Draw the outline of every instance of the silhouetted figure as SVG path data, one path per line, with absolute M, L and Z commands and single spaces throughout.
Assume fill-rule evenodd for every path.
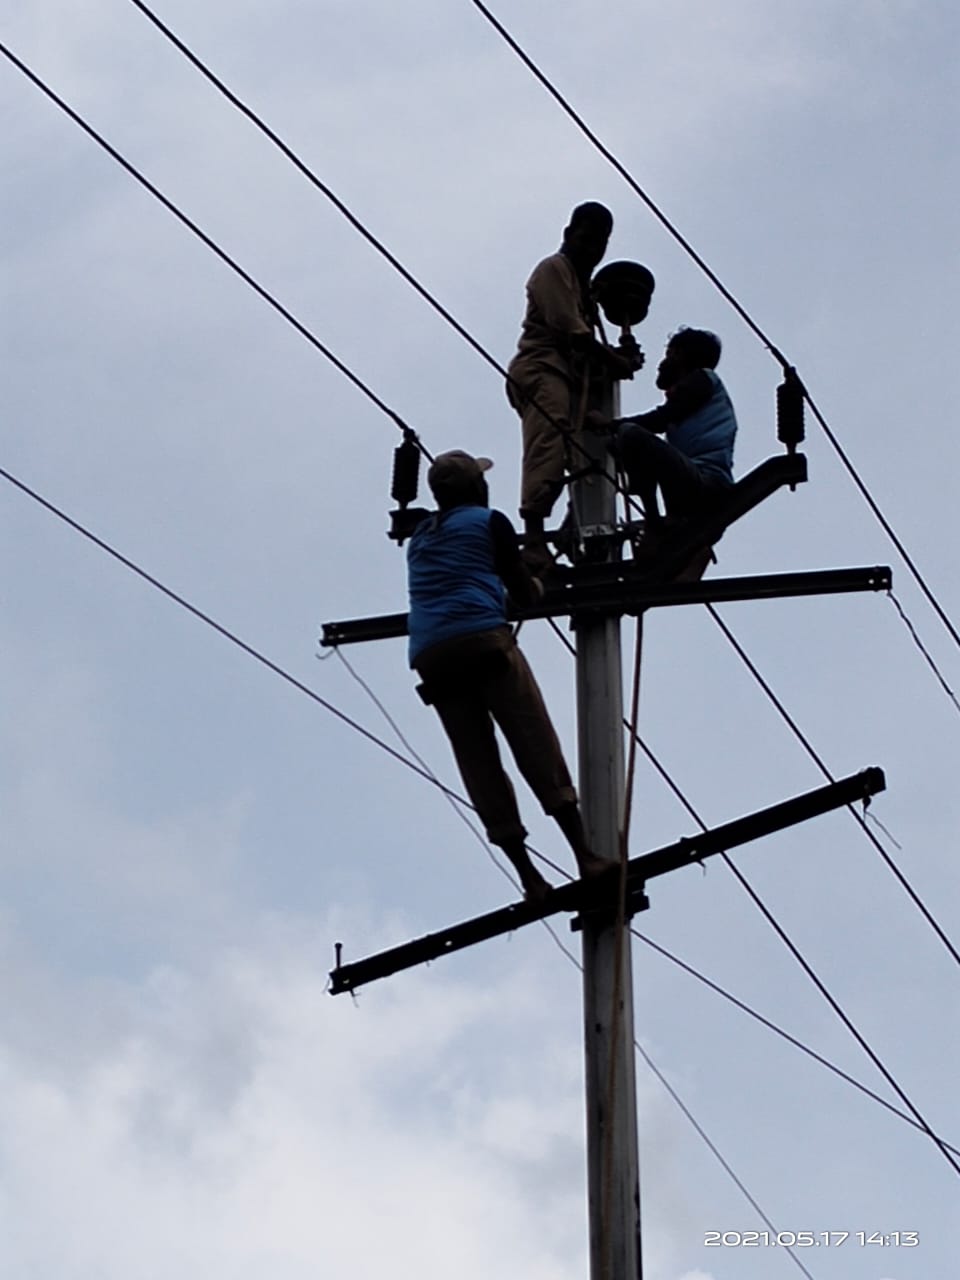
M 523 564 L 515 528 L 502 512 L 489 509 L 485 472 L 493 463 L 458 450 L 439 455 L 428 470 L 428 482 L 440 509 L 420 524 L 408 543 L 409 659 L 424 683 L 418 688 L 424 701 L 436 708 L 455 754 L 463 781 L 491 842 L 501 848 L 517 870 L 527 899 L 540 900 L 551 887 L 530 862 L 514 789 L 503 768 L 494 731 L 495 721 L 507 739 L 519 769 L 547 813 L 556 820 L 574 853 L 581 877 L 599 874 L 616 865 L 594 855 L 587 844 L 577 798 L 561 748 L 537 684 L 506 620 L 505 589 L 520 607 L 534 602 L 542 593 L 542 586 Z
M 527 305 L 516 355 L 508 367 L 507 396 L 521 417 L 523 442 L 520 511 L 525 526 L 524 559 L 536 573 L 553 563 L 544 536 L 544 524 L 563 488 L 565 469 L 577 470 L 583 460 L 575 446 L 582 428 L 591 365 L 601 365 L 614 378 L 630 378 L 643 361 L 640 355 L 633 361 L 593 336 L 598 317 L 589 290 L 590 275 L 603 258 L 614 222 L 611 213 L 602 205 L 591 201 L 574 208 L 560 250 L 538 263 L 526 284 Z
M 682 327 L 671 336 L 657 371 L 656 384 L 665 394 L 664 404 L 648 412 L 607 422 L 597 415 L 590 415 L 590 426 L 613 431 L 610 451 L 618 456 L 627 475 L 629 490 L 641 497 L 645 514 L 645 531 L 640 547 L 653 552 L 669 526 L 709 510 L 733 483 L 732 465 L 737 423 L 732 403 L 715 369 L 721 354 L 720 338 L 708 331 Z M 700 558 L 699 570 L 683 575 L 700 577 L 711 555 L 708 548 Z M 658 489 L 663 498 L 665 518 L 660 513 L 657 500 Z

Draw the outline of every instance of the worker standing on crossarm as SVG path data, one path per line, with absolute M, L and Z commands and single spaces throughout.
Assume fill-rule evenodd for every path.
M 409 661 L 424 682 L 417 688 L 426 703 L 435 707 L 451 744 L 463 781 L 491 842 L 501 848 L 517 870 L 527 900 L 540 901 L 551 887 L 530 861 L 513 785 L 503 769 L 494 729 L 495 722 L 506 737 L 519 769 L 547 813 L 555 819 L 573 851 L 581 877 L 601 874 L 615 865 L 594 855 L 588 846 L 577 798 L 558 739 L 534 677 L 507 621 L 505 591 L 521 607 L 535 602 L 543 588 L 524 566 L 515 529 L 505 514 L 491 509 L 485 472 L 493 463 L 458 450 L 439 455 L 428 470 L 428 482 L 439 507 L 416 530 L 408 543 Z
M 524 559 L 536 573 L 552 564 L 543 529 L 563 488 L 565 471 L 582 465 L 583 454 L 576 448 L 582 426 L 591 367 L 605 370 L 613 378 L 630 378 L 642 364 L 642 354 L 629 357 L 596 339 L 597 313 L 590 296 L 590 275 L 604 257 L 613 224 L 612 215 L 604 205 L 590 201 L 574 208 L 559 251 L 539 262 L 526 284 L 527 304 L 517 351 L 508 368 L 507 397 L 522 421 L 522 467 L 520 513 L 524 523 Z

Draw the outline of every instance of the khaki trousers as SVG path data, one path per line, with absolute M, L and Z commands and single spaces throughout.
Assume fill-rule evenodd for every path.
M 512 783 L 504 770 L 495 733 L 495 724 L 502 730 L 520 771 L 548 815 L 578 799 L 558 739 L 532 671 L 507 626 L 434 645 L 419 656 L 415 665 L 424 682 L 424 697 L 435 706 L 452 747 L 465 786 L 492 843 L 501 846 L 526 837 Z
M 548 518 L 563 488 L 565 470 L 577 465 L 578 452 L 574 442 L 579 441 L 583 413 L 582 396 L 569 377 L 539 362 L 518 357 L 509 366 L 510 381 L 507 385 L 507 396 L 513 408 L 520 414 L 522 427 L 522 463 L 520 513 Z

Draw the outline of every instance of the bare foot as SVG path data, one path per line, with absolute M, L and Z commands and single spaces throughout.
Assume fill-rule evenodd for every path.
M 529 872 L 522 875 L 521 879 L 525 900 L 532 905 L 540 905 L 553 890 L 553 886 L 537 871 L 532 868 Z

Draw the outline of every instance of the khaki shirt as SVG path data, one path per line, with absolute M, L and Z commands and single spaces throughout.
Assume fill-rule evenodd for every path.
M 526 285 L 527 305 L 515 360 L 529 360 L 552 367 L 565 374 L 570 374 L 573 354 L 569 339 L 573 335 L 588 335 L 592 333 L 591 316 L 581 292 L 580 284 L 572 262 L 560 251 L 541 261 L 534 269 Z

